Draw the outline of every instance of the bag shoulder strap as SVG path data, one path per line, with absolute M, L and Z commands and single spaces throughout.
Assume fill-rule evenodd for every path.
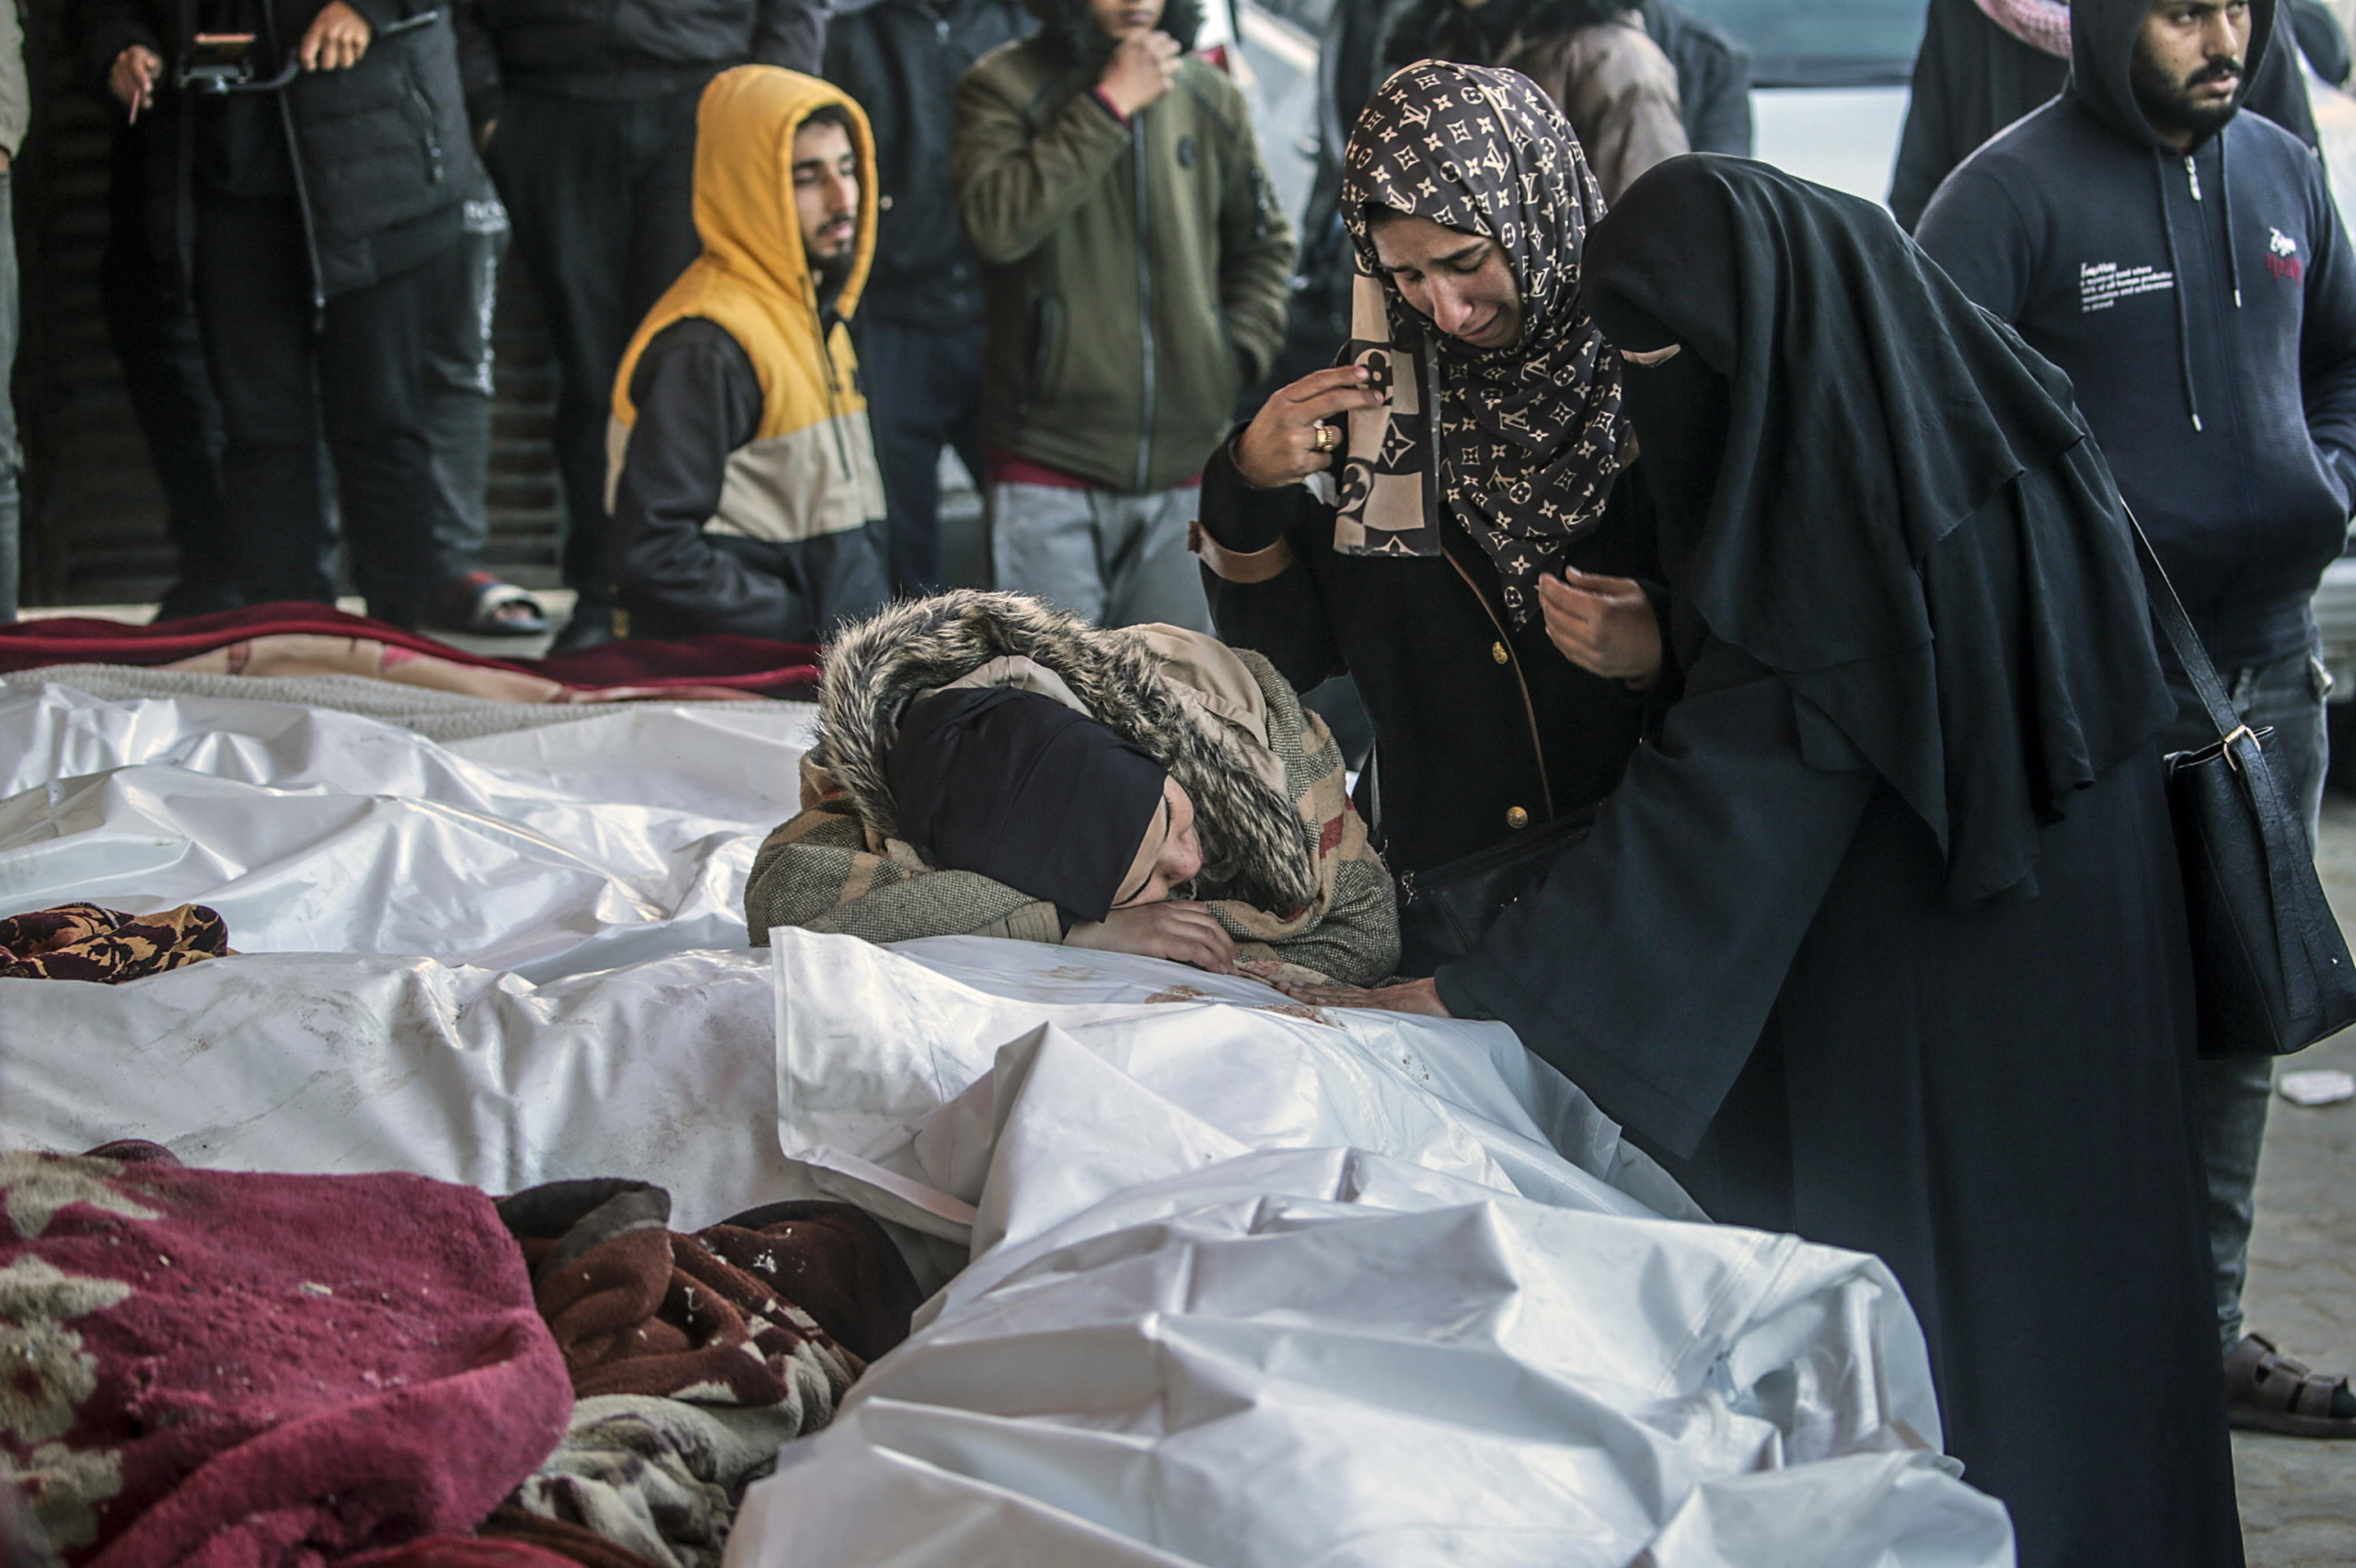
M 2224 686 L 2144 531 L 2122 499 L 2121 507 L 2133 537 L 2152 614 L 2222 740 L 2234 736 L 2243 726 Z

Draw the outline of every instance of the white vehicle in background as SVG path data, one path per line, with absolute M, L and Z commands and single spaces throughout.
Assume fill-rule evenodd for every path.
M 1808 179 L 1877 202 L 1887 195 L 1908 101 L 1911 70 L 1924 26 L 1925 0 L 1676 0 L 1682 9 L 1725 32 L 1751 52 L 1755 156 Z

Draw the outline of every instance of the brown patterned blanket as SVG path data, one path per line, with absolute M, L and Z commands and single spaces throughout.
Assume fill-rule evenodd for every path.
M 51 978 L 117 984 L 172 970 L 213 957 L 233 955 L 224 920 L 210 907 L 190 904 L 151 916 L 132 915 L 78 903 L 0 919 L 0 978 Z

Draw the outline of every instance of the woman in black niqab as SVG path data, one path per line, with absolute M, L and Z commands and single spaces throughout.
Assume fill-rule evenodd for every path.
M 1623 353 L 1680 345 L 1684 359 L 1627 368 L 1623 405 L 1653 464 L 1662 524 L 1677 535 L 1680 617 L 1758 661 L 1830 719 L 1932 830 L 1946 858 L 1949 901 L 1974 904 L 2033 878 L 2038 828 L 2062 815 L 2068 796 L 2148 742 L 2171 715 L 2123 508 L 2058 371 L 1967 297 L 1879 210 L 1754 162 L 1699 156 L 1673 161 L 1634 186 L 1590 238 L 1580 301 Z M 1949 541 L 1994 495 L 2017 483 L 2028 505 L 2021 522 Z
M 1933 1355 L 1948 1450 L 2012 1512 L 2025 1568 L 2224 1564 L 2241 1561 L 2187 1099 L 2192 1019 L 2181 894 L 2154 736 L 2169 714 L 2122 506 L 2059 374 L 1963 296 L 1877 209 L 1750 162 L 1696 155 L 1652 169 L 1588 235 L 1581 301 L 1626 363 L 1623 404 L 1651 477 L 1684 694 L 1603 807 L 1596 830 L 1437 982 L 1371 995 L 1380 1003 L 1502 1019 L 1654 1149 L 1715 1217 L 1880 1254 L 1904 1285 Z

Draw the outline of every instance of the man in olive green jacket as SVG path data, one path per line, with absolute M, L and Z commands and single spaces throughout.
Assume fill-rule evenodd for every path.
M 1276 203 L 1242 95 L 1218 69 L 1185 52 L 1195 29 L 1195 0 L 1028 0 L 1042 31 L 981 58 L 958 90 L 952 167 L 964 229 L 983 267 L 987 305 L 984 416 L 994 586 L 1037 594 L 1105 627 L 1157 621 L 1209 630 L 1208 614 L 1186 540 L 1201 467 L 1228 430 L 1236 396 L 1263 375 L 1282 338 L 1292 254 L 1291 229 Z

